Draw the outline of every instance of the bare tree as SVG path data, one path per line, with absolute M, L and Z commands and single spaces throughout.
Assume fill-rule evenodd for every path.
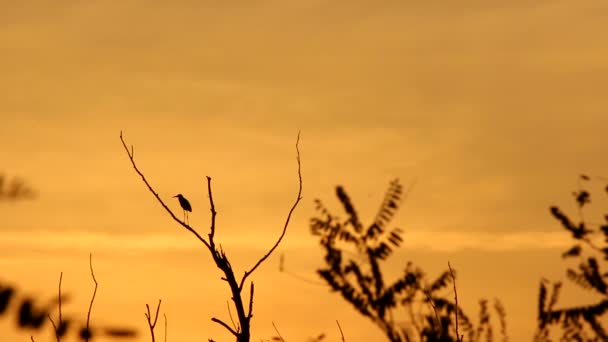
M 272 247 L 248 269 L 244 273 L 242 277 L 238 279 L 227 256 L 221 247 L 217 246 L 214 240 L 216 211 L 213 199 L 211 184 L 211 177 L 207 176 L 207 188 L 209 199 L 211 215 L 211 222 L 209 232 L 206 239 L 199 234 L 189 223 L 179 219 L 160 197 L 137 166 L 134 159 L 133 145 L 129 150 L 121 132 L 120 139 L 135 171 L 141 178 L 149 190 L 174 221 L 194 235 L 209 251 L 218 269 L 222 271 L 224 275 L 221 280 L 226 281 L 230 289 L 237 314 L 238 321 L 238 325 L 234 328 L 218 318 L 214 317 L 211 320 L 221 325 L 234 335 L 238 342 L 249 342 L 250 338 L 250 324 L 253 313 L 254 282 L 250 282 L 248 304 L 246 309 L 243 293 L 243 288 L 248 278 L 276 249 L 282 240 L 285 234 L 292 215 L 301 199 L 302 187 L 301 165 L 299 147 L 299 133 L 295 144 L 297 157 L 299 187 L 296 199 L 289 211 L 280 235 Z

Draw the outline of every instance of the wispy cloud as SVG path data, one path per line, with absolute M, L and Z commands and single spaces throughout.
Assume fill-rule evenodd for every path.
M 542 232 L 538 231 L 526 232 L 481 232 L 477 231 L 473 232 L 453 232 L 437 231 L 435 232 L 419 232 L 407 233 L 404 237 L 404 242 L 405 248 L 427 249 L 431 251 L 444 252 L 449 252 L 467 249 L 492 252 L 493 251 L 505 251 L 564 248 L 571 244 L 571 240 L 564 232 Z
M 160 233 L 156 234 L 134 235 L 97 233 L 59 232 L 41 231 L 36 233 L 6 232 L 1 234 L 0 250 L 11 250 L 15 251 L 40 250 L 52 252 L 111 251 L 120 252 L 162 252 L 198 250 L 203 246 L 188 234 L 168 234 Z M 491 252 L 496 251 L 506 251 L 566 248 L 570 245 L 570 238 L 564 232 L 510 232 L 498 233 L 473 231 L 465 232 L 428 231 L 407 233 L 404 236 L 404 249 L 422 249 L 434 252 L 452 252 L 462 250 L 474 250 Z M 263 249 L 268 244 L 251 243 L 260 241 L 259 235 L 242 235 L 222 238 L 222 243 L 233 248 L 254 249 Z M 284 246 L 288 248 L 316 248 L 316 243 L 313 238 L 301 236 L 295 236 L 286 240 Z M 273 241 L 274 237 L 269 237 L 269 243 Z

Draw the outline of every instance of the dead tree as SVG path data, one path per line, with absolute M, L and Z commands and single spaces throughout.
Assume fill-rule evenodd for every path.
M 247 307 L 245 304 L 245 299 L 243 295 L 243 288 L 248 278 L 276 249 L 282 240 L 285 234 L 292 215 L 301 199 L 302 185 L 301 166 L 299 148 L 299 133 L 296 142 L 296 157 L 298 168 L 298 176 L 299 186 L 297 196 L 295 201 L 289 210 L 287 217 L 280 235 L 272 247 L 248 269 L 244 272 L 243 276 L 238 279 L 232 266 L 227 256 L 221 247 L 218 247 L 214 241 L 216 212 L 213 199 L 211 185 L 211 177 L 207 176 L 207 188 L 209 199 L 211 215 L 211 220 L 209 232 L 206 239 L 202 236 L 188 223 L 179 219 L 165 203 L 153 188 L 143 174 L 138 168 L 134 160 L 133 146 L 129 149 L 124 140 L 121 131 L 120 138 L 124 148 L 134 169 L 141 178 L 149 190 L 174 221 L 194 235 L 209 251 L 216 265 L 222 272 L 224 276 L 221 279 L 227 282 L 231 292 L 238 320 L 238 324 L 234 328 L 218 318 L 214 317 L 211 320 L 221 325 L 236 337 L 237 342 L 250 342 L 250 326 L 253 310 L 254 283 L 249 281 L 249 297 Z

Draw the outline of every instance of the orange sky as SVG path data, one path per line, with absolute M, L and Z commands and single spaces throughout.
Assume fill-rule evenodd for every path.
M 608 36 L 608 4 L 598 1 L 512 1 L 496 4 L 485 1 L 303 1 L 72 1 L 2 2 L 0 6 L 0 171 L 26 179 L 40 194 L 36 201 L 0 205 L 0 276 L 32 294 L 54 296 L 59 272 L 64 271 L 64 290 L 74 294 L 74 302 L 67 307 L 76 314 L 85 315 L 91 289 L 87 255 L 92 252 L 100 287 L 93 315 L 94 322 L 128 322 L 145 332 L 144 305 L 161 298 L 169 320 L 169 341 L 230 339 L 223 329 L 208 320 L 215 315 L 227 320 L 226 303 L 229 296 L 206 251 L 169 219 L 134 173 L 118 139 L 120 130 L 135 147 L 136 160 L 164 199 L 181 192 L 192 201 L 191 223 L 206 232 L 209 216 L 204 177 L 212 176 L 218 213 L 218 238 L 232 256 L 240 273 L 275 240 L 297 189 L 294 142 L 299 129 L 302 133 L 301 145 L 304 197 L 279 252 L 286 254 L 288 270 L 312 279 L 323 257 L 306 224 L 313 213 L 312 199 L 320 197 L 339 214 L 333 186 L 343 184 L 368 222 L 375 213 L 388 182 L 395 177 L 417 183 L 394 222 L 405 230 L 405 247 L 388 267 L 396 273 L 410 259 L 433 275 L 446 268 L 448 259 L 459 272 L 459 298 L 468 311 L 477 314 L 477 299 L 499 297 L 506 306 L 510 336 L 517 342 L 531 339 L 539 279 L 560 279 L 566 266 L 558 257 L 570 241 L 547 210 L 551 204 L 573 209 L 571 194 L 579 173 L 607 176 L 605 131 L 608 126 L 608 47 L 602 38 Z M 256 293 L 253 339 L 273 337 L 273 320 L 287 340 L 299 341 L 323 332 L 335 341 L 339 339 L 334 320 L 339 319 L 349 342 L 366 341 L 380 336 L 376 328 L 325 287 L 307 284 L 279 273 L 277 256 L 255 273 Z M 0 331 L 12 333 L 12 321 L 1 319 Z M 49 330 L 36 340 L 52 340 Z

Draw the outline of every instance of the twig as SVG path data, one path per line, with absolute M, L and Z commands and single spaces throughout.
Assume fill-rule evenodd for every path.
M 161 205 L 169 214 L 173 219 L 197 237 L 208 249 L 212 250 L 210 244 L 203 238 L 188 224 L 179 219 L 164 202 L 157 193 L 148 182 L 143 174 L 137 167 L 135 163 L 132 148 L 130 152 L 125 142 L 122 135 L 122 130 L 120 134 L 120 139 L 133 167 L 148 188 L 150 192 L 154 195 Z
M 62 297 L 61 293 L 62 277 L 63 272 L 60 272 L 60 276 L 58 288 L 58 306 L 59 320 L 59 324 L 61 325 L 63 321 L 62 316 Z
M 58 333 L 58 329 L 57 326 L 54 321 L 50 315 L 51 314 L 47 314 L 47 316 L 51 323 L 53 327 L 53 331 L 54 331 L 57 342 L 60 342 L 60 338 Z
M 282 337 L 279 331 L 274 322 L 271 322 L 273 327 L 279 338 L 281 342 L 285 342 L 285 341 Z
M 208 193 L 210 205 L 211 219 L 210 233 L 208 234 L 211 247 L 214 243 L 213 240 L 215 232 L 215 225 L 217 212 L 216 212 L 211 189 L 211 179 L 208 175 L 207 177 L 208 189 Z
M 443 334 L 443 329 L 441 321 L 436 307 L 430 294 L 430 290 L 423 290 L 423 292 L 427 298 L 427 300 L 433 311 L 434 312 L 437 323 L 438 330 L 441 337 Z
M 146 308 L 147 312 L 145 313 L 144 314 L 147 319 L 148 324 L 149 326 L 152 339 L 152 342 L 155 342 L 155 338 L 154 329 L 156 325 L 160 308 L 160 306 L 162 301 L 160 298 L 156 309 L 154 320 L 152 322 L 151 317 L 150 308 L 148 304 L 146 304 Z M 166 316 L 165 318 L 165 340 L 166 338 Z
M 250 296 L 248 313 L 247 317 L 249 321 L 250 318 L 251 320 L 252 314 L 253 303 L 254 291 L 254 284 L 255 283 L 251 282 L 250 289 Z
M 35 342 L 35 341 L 32 335 L 29 337 L 31 337 L 31 341 L 34 342 Z
M 61 271 L 60 276 L 58 288 L 58 301 L 59 321 L 59 325 L 61 328 L 63 322 L 62 317 L 61 296 L 62 273 Z M 47 314 L 47 316 L 51 323 L 52 324 L 55 335 L 57 342 L 60 342 L 60 333 L 57 326 L 54 321 L 50 315 L 51 314 Z
M 231 321 L 232 325 L 235 329 L 236 331 L 236 325 L 233 319 L 233 318 L 230 307 L 229 301 L 226 301 L 227 305 L 227 306 L 229 317 Z
M 219 319 L 215 317 L 214 316 L 211 320 L 221 325 L 231 332 L 233 335 L 238 337 L 239 333 L 232 328 L 227 324 Z
M 291 272 L 286 269 L 285 264 L 285 259 L 284 254 L 281 254 L 280 258 L 279 267 L 279 271 L 280 273 L 284 273 L 291 277 L 299 280 L 303 282 L 308 283 L 313 285 L 326 286 L 326 284 L 327 283 L 309 279 L 307 278 Z
M 345 342 L 345 338 L 342 330 L 338 320 L 336 320 L 336 322 L 340 332 L 342 342 Z
M 455 329 L 456 337 L 458 342 L 462 342 L 463 340 L 464 335 L 460 335 L 459 332 L 459 323 L 458 314 L 459 310 L 457 293 L 456 284 L 456 279 L 453 270 L 448 260 L 448 265 L 451 276 L 453 281 L 453 285 L 455 304 Z
M 165 326 L 164 333 L 164 342 L 168 341 L 167 340 L 167 317 L 165 313 L 163 314 L 164 316 L 164 328 Z
M 98 283 L 95 277 L 92 264 L 92 253 L 90 253 L 90 269 L 92 278 L 95 284 L 95 286 L 94 291 L 92 296 L 87 314 L 86 329 L 87 333 L 85 336 L 85 341 L 89 342 L 88 341 L 91 336 L 90 323 L 90 317 L 92 308 L 96 294 L 98 286 Z
M 299 131 L 298 134 L 296 144 L 296 149 L 297 155 L 298 171 L 299 187 L 297 197 L 294 203 L 290 209 L 283 228 L 282 232 L 280 236 L 271 249 L 261 258 L 257 262 L 250 270 L 245 272 L 239 286 L 239 289 L 242 289 L 244 283 L 249 275 L 251 275 L 257 268 L 263 262 L 271 255 L 278 246 L 282 240 L 285 234 L 293 212 L 302 198 L 302 185 L 301 164 L 299 147 L 300 133 Z

